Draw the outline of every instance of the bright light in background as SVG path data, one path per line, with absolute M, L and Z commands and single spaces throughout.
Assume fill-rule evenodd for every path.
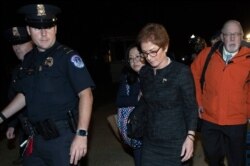
M 193 33 L 190 37 L 192 39 L 196 37 Z
M 250 33 L 247 33 L 245 37 L 246 41 L 249 42 L 250 42 Z

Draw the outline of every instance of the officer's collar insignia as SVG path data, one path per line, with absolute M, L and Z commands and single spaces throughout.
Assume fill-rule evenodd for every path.
M 12 35 L 16 37 L 20 37 L 20 34 L 17 27 L 13 27 L 12 30 Z
M 73 63 L 75 67 L 79 68 L 83 68 L 84 66 L 84 64 L 80 56 L 78 55 L 73 55 L 71 58 L 71 62 Z
M 51 57 L 47 57 L 44 63 L 45 66 L 51 67 L 53 64 L 53 58 Z
M 37 11 L 37 16 L 46 16 L 45 8 L 43 4 L 37 4 L 37 9 L 36 7 Z
M 38 69 L 38 71 L 42 71 L 42 66 L 40 65 Z

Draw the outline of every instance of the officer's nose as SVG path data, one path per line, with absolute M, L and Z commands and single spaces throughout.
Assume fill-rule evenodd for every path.
M 47 30 L 45 29 L 41 29 L 41 33 L 43 37 L 44 36 L 47 34 Z

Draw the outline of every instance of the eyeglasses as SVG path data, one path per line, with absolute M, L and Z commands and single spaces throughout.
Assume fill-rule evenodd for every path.
M 129 58 L 128 62 L 131 64 L 131 63 L 138 62 L 140 61 L 142 57 L 139 55 L 137 55 L 133 58 Z
M 146 58 L 147 58 L 149 54 L 151 57 L 155 57 L 160 49 L 162 47 L 159 47 L 158 50 L 152 51 L 148 52 L 150 53 L 145 52 L 141 52 L 141 55 Z
M 225 38 L 232 37 L 239 37 L 243 34 L 241 33 L 223 33 L 223 35 Z

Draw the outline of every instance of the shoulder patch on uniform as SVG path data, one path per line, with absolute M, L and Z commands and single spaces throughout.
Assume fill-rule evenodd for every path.
M 75 67 L 79 68 L 83 68 L 84 66 L 84 64 L 80 56 L 78 55 L 73 55 L 71 58 L 71 62 L 73 63 Z

